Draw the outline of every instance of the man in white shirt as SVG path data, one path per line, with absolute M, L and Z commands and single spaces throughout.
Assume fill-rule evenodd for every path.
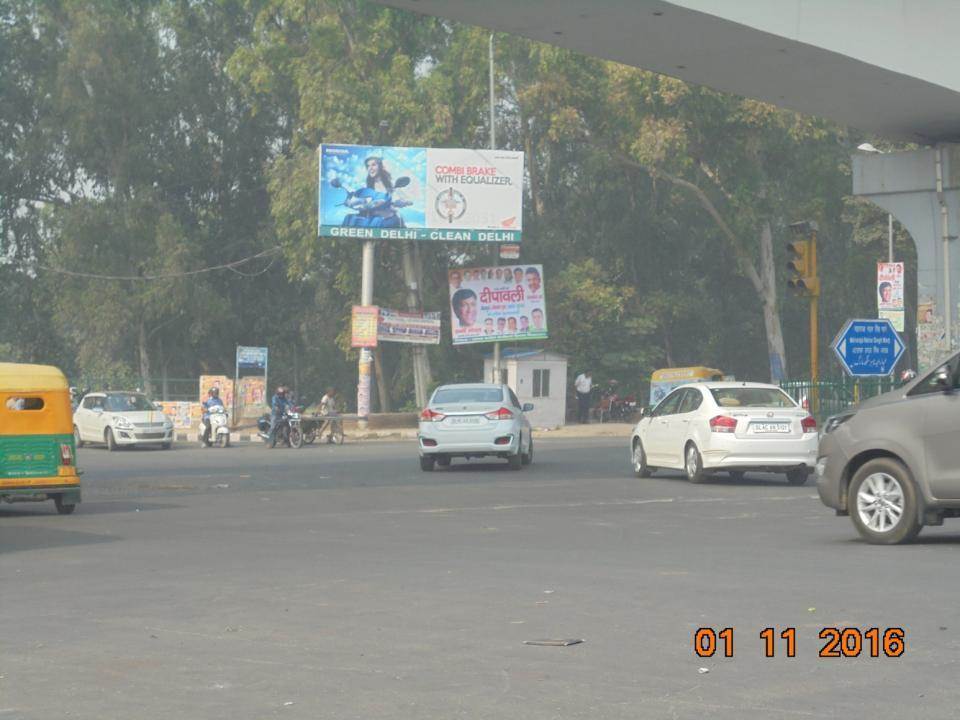
M 574 383 L 578 402 L 578 423 L 589 423 L 590 395 L 592 388 L 592 380 L 591 373 L 588 369 L 577 376 Z

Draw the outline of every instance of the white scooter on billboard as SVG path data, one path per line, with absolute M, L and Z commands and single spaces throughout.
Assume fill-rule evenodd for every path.
M 209 432 L 207 423 L 201 422 L 198 431 L 198 440 L 206 447 L 216 446 L 225 448 L 230 446 L 230 433 L 228 415 L 226 409 L 223 405 L 214 405 L 208 409 Z

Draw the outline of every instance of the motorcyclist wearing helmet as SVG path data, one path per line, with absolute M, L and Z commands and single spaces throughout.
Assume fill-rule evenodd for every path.
M 208 441 L 211 430 L 210 417 L 211 408 L 218 406 L 222 408 L 224 407 L 223 401 L 220 399 L 218 387 L 213 387 L 209 389 L 207 398 L 202 404 L 202 420 L 204 427 L 204 442 Z
M 271 400 L 271 413 L 269 435 L 269 439 L 272 445 L 275 439 L 277 428 L 289 409 L 290 405 L 287 395 L 285 385 L 278 386 L 274 395 Z

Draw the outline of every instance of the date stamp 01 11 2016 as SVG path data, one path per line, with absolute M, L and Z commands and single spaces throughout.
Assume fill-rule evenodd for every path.
M 863 656 L 874 658 L 882 657 L 900 658 L 906 650 L 906 631 L 900 627 L 862 629 L 851 627 L 844 628 L 822 627 L 818 634 L 819 639 L 823 641 L 818 654 L 819 658 L 851 658 Z M 718 630 L 708 627 L 701 627 L 696 630 L 693 637 L 693 650 L 698 657 L 709 658 L 721 653 L 723 657 L 734 658 L 734 628 L 728 627 Z M 776 628 L 768 627 L 759 632 L 764 657 L 771 658 L 781 655 L 790 658 L 796 657 L 797 647 L 797 631 L 795 627 L 788 627 L 780 631 Z

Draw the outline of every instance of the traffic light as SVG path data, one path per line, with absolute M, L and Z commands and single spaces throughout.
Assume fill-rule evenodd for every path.
M 790 289 L 802 295 L 809 296 L 819 296 L 819 280 L 817 272 L 816 243 L 816 227 L 811 223 L 803 222 L 790 225 L 792 231 L 799 235 L 804 235 L 808 237 L 793 240 L 787 244 L 786 248 L 790 257 L 787 263 L 787 267 L 791 274 L 787 284 Z

